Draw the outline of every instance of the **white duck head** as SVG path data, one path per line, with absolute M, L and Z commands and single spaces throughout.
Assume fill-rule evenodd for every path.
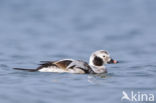
M 89 64 L 92 68 L 95 73 L 100 73 L 107 72 L 104 66 L 104 64 L 109 64 L 113 63 L 116 64 L 117 62 L 117 61 L 112 59 L 110 56 L 110 55 L 107 51 L 103 50 L 99 50 L 91 54 L 89 62 Z

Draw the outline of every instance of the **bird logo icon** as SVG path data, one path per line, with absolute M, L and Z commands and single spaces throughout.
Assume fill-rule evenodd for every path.
M 123 95 L 121 99 L 122 100 L 126 100 L 131 101 L 131 100 L 128 96 L 128 95 L 124 90 L 122 93 Z

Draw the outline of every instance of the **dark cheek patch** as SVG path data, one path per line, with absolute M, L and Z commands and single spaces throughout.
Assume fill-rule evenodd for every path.
M 99 57 L 95 56 L 93 62 L 95 66 L 102 66 L 103 64 L 103 60 Z

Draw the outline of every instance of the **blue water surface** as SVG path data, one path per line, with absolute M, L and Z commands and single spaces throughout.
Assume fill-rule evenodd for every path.
M 122 91 L 129 93 L 132 91 L 156 95 L 156 37 L 156 0 L 77 0 L 0 0 L 0 103 L 121 103 Z M 120 63 L 113 65 L 106 65 L 109 74 L 103 75 L 73 74 L 63 73 L 52 73 L 30 72 L 18 71 L 11 69 L 15 67 L 36 68 L 41 61 L 56 60 L 67 58 L 79 59 L 87 61 L 91 53 L 100 49 L 108 50 L 113 58 L 120 61 Z M 147 102 L 134 102 L 137 103 L 149 103 Z

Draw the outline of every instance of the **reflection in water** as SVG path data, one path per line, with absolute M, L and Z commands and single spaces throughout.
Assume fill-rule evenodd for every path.
M 110 77 L 110 76 L 105 73 L 104 74 L 100 74 L 88 75 L 88 82 L 92 84 L 98 84 L 102 81 L 100 80 L 103 79 L 101 80 L 106 79 Z
M 0 0 L 0 79 L 0 103 L 68 103 L 72 102 L 77 103 L 121 103 L 121 94 L 123 90 L 128 91 L 132 90 L 149 93 L 156 93 L 155 82 L 156 74 L 155 63 L 156 59 L 155 56 L 156 50 L 155 46 L 156 30 L 156 11 L 156 0 L 149 1 L 145 0 L 130 0 L 126 3 L 125 0 L 56 0 Z M 93 75 L 81 74 L 57 73 L 48 73 L 16 71 L 11 68 L 16 67 L 36 68 L 36 65 L 41 61 L 46 61 L 57 60 L 65 58 L 70 58 L 88 61 L 91 52 L 101 49 L 110 51 L 111 56 L 120 62 L 115 65 L 107 65 L 108 74 Z

